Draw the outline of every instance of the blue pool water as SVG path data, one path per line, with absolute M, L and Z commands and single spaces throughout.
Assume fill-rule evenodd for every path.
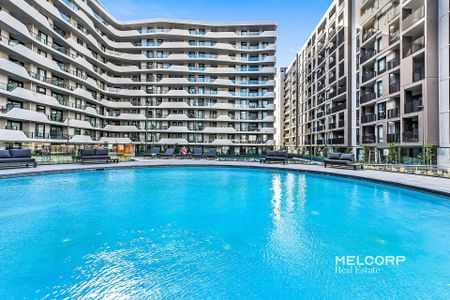
M 0 299 L 56 299 L 65 298 L 78 299 L 115 298 L 150 299 L 252 298 L 361 299 L 450 299 L 450 200 L 423 193 L 337 177 L 280 171 L 222 168 L 155 168 L 83 172 L 0 180 Z M 343 273 L 336 268 L 336 256 L 404 256 L 406 261 L 396 266 L 381 266 L 374 272 Z

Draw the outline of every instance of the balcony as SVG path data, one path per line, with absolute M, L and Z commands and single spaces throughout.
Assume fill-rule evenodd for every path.
M 389 84 L 389 92 L 390 94 L 395 93 L 400 91 L 400 82 L 393 82 Z
M 338 90 L 338 95 L 339 95 L 346 92 L 346 86 L 345 84 L 341 86 L 339 86 L 337 92 Z
M 362 143 L 366 144 L 369 143 L 375 143 L 376 138 L 374 134 L 366 134 L 368 135 L 363 135 L 362 138 Z
M 399 42 L 400 36 L 400 31 L 398 30 L 394 32 L 391 32 L 389 35 L 389 44 L 391 45 L 397 42 L 398 40 Z
M 388 70 L 390 70 L 400 65 L 400 58 L 401 57 L 397 56 L 387 62 L 387 66 Z
M 422 65 L 422 67 L 418 67 L 414 69 L 413 74 L 413 82 L 419 81 L 425 78 L 425 69 Z
M 332 107 L 331 112 L 333 113 L 346 109 L 346 104 L 344 101 L 343 103 L 339 103 Z
M 403 48 L 403 56 L 404 58 L 424 48 L 425 46 L 425 40 L 423 36 L 422 36 Z
M 408 28 L 415 23 L 423 18 L 425 14 L 425 7 L 423 6 L 421 6 L 404 19 L 403 20 L 403 30 L 407 29 Z
M 400 141 L 400 133 L 388 133 L 387 136 L 387 142 L 390 143 L 399 143 Z
M 328 143 L 332 145 L 339 144 L 344 144 L 345 141 L 343 137 L 337 137 L 339 138 L 334 138 L 328 139 Z
M 405 104 L 404 109 L 405 113 L 411 113 L 420 111 L 423 108 L 422 99 L 415 99 L 417 100 L 406 101 Z
M 361 123 L 368 123 L 376 121 L 376 117 L 374 113 L 368 113 L 361 116 Z
M 371 79 L 375 78 L 377 75 L 375 71 L 366 71 L 362 76 L 362 81 L 363 83 L 370 80 Z
M 371 28 L 369 29 L 363 33 L 362 38 L 362 43 L 363 43 L 369 39 L 373 36 L 378 32 L 378 30 L 373 28 Z
M 367 61 L 371 58 L 375 56 L 376 55 L 376 51 L 372 49 L 373 50 L 368 50 L 361 54 L 360 59 L 360 64 L 362 64 Z
M 418 131 L 407 131 L 403 132 L 403 142 L 408 143 L 414 143 L 419 141 L 418 135 Z
M 368 102 L 375 99 L 376 97 L 376 93 L 372 92 L 369 92 L 360 96 L 360 104 Z
M 389 23 L 393 20 L 398 16 L 399 16 L 399 5 L 397 5 L 390 9 L 386 14 L 386 22 Z
M 389 109 L 387 112 L 388 119 L 396 118 L 400 116 L 400 109 L 399 107 L 395 107 L 397 108 Z

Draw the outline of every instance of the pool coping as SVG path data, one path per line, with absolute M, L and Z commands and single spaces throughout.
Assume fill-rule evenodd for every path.
M 368 170 L 360 170 L 356 171 L 348 169 L 336 168 L 325 168 L 320 165 L 292 164 L 283 165 L 281 164 L 263 164 L 256 162 L 230 161 L 210 160 L 201 159 L 197 160 L 187 159 L 150 159 L 131 162 L 123 162 L 115 164 L 87 164 L 89 165 L 75 164 L 41 165 L 35 168 L 4 169 L 0 169 L 0 179 L 48 174 L 53 174 L 73 172 L 106 170 L 140 168 L 165 167 L 218 167 L 251 168 L 292 171 L 297 171 L 301 172 L 335 176 L 385 184 L 391 186 L 403 188 L 422 192 L 446 198 L 450 200 L 450 179 L 425 176 L 419 175 Z

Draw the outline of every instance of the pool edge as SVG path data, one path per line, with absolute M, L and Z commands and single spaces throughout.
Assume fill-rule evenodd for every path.
M 213 167 L 244 168 L 288 171 L 304 173 L 308 173 L 347 178 L 369 182 L 379 183 L 394 187 L 417 191 L 437 196 L 443 197 L 450 200 L 450 193 L 442 190 L 415 185 L 407 182 L 396 182 L 380 178 L 370 178 L 358 175 L 359 171 L 354 171 L 356 174 L 340 173 L 330 171 L 331 169 L 315 170 L 298 168 L 288 165 L 276 165 L 272 164 L 268 165 L 252 163 L 238 164 L 235 162 L 220 161 L 219 165 L 216 161 L 207 162 L 203 161 L 201 162 L 191 161 L 187 162 L 179 161 L 176 163 L 165 163 L 159 160 L 157 164 L 137 164 L 115 165 L 100 165 L 96 166 L 92 165 L 88 166 L 82 165 L 78 166 L 72 165 L 67 169 L 46 169 L 42 170 L 26 169 L 17 169 L 20 170 L 27 170 L 24 172 L 10 173 L 4 174 L 0 174 L 0 179 L 55 174 L 60 174 L 77 172 L 90 171 L 117 170 L 143 168 L 178 167 Z M 294 165 L 298 167 L 300 165 Z

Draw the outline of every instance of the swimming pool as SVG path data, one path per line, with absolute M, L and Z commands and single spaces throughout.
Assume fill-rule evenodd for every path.
M 348 298 L 413 298 L 447 298 L 450 294 L 450 204 L 448 199 L 384 185 L 336 177 L 296 172 L 240 168 L 174 167 L 82 172 L 14 178 L 0 180 L 0 298 L 118 298 L 125 295 L 134 298 Z M 387 257 L 405 258 L 396 265 L 372 264 L 371 257 L 380 260 Z M 364 264 L 359 266 L 350 264 L 355 258 Z

